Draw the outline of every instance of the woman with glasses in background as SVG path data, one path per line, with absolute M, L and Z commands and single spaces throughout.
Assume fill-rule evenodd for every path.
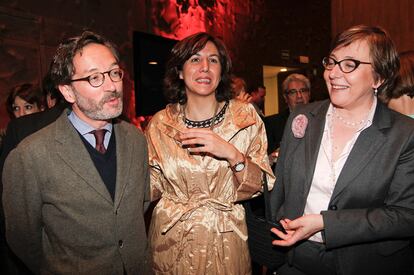
M 396 88 L 384 96 L 385 100 L 388 104 L 389 108 L 408 116 L 414 119 L 414 51 L 407 51 L 400 54 L 400 61 L 401 65 L 399 73 L 397 80 Z
M 290 117 L 284 135 L 276 171 L 277 179 L 271 195 L 273 217 L 281 222 L 288 234 L 271 229 L 281 239 L 272 241 L 274 245 L 291 247 L 288 264 L 281 267 L 277 274 L 353 274 L 412 274 L 413 254 L 409 247 L 409 238 L 414 235 L 414 120 L 391 111 L 377 99 L 377 95 L 392 90 L 399 66 L 398 55 L 391 39 L 382 28 L 359 25 L 344 31 L 335 38 L 329 56 L 323 59 L 324 75 L 330 99 L 297 107 Z

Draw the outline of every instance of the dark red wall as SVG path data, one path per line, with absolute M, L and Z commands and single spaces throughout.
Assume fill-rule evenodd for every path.
M 305 55 L 310 57 L 310 64 L 305 66 L 313 73 L 315 71 L 313 95 L 317 98 L 323 97 L 324 88 L 320 78 L 320 61 L 327 52 L 330 40 L 330 1 L 322 0 L 309 1 L 305 0 L 288 1 L 270 0 L 121 0 L 114 1 L 94 0 L 83 1 L 79 0 L 68 1 L 64 0 L 0 0 L 0 129 L 8 123 L 4 102 L 9 90 L 13 85 L 27 81 L 41 81 L 56 47 L 63 38 L 79 34 L 85 28 L 99 32 L 117 43 L 121 50 L 125 67 L 129 73 L 125 82 L 126 114 L 131 117 L 135 116 L 133 77 L 133 52 L 132 37 L 133 31 L 147 32 L 177 39 L 194 32 L 204 30 L 219 36 L 225 41 L 233 59 L 235 73 L 245 78 L 251 87 L 262 83 L 262 65 L 300 66 L 296 56 Z M 290 60 L 285 60 L 281 58 L 281 50 L 289 50 Z

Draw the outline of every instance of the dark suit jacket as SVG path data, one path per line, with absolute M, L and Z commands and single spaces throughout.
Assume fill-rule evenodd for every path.
M 55 274 L 124 274 L 124 270 L 129 274 L 144 274 L 149 267 L 146 262 L 148 258 L 147 241 L 143 214 L 149 200 L 149 179 L 147 145 L 144 136 L 132 125 L 122 121 L 114 124 L 114 132 L 116 139 L 117 168 L 115 198 L 112 199 L 78 133 L 69 121 L 65 111 L 55 122 L 26 138 L 9 154 L 4 165 L 3 178 L 4 189 L 3 200 L 6 219 L 6 237 L 11 248 L 15 253 L 34 273 Z
M 414 120 L 395 112 L 378 102 L 372 125 L 361 132 L 339 176 L 327 210 L 321 212 L 324 222 L 324 236 L 326 248 L 332 250 L 335 256 L 340 274 L 412 274 L 413 255 L 409 248 L 409 237 L 414 236 Z M 291 125 L 293 117 L 303 113 L 309 121 L 304 138 L 295 138 L 289 129 L 284 134 L 280 155 L 276 169 L 276 183 L 271 194 L 272 216 L 278 220 L 283 217 L 294 219 L 303 215 L 306 201 L 310 188 L 323 132 L 329 101 L 323 101 L 297 107 L 286 125 Z
M 278 148 L 280 147 L 280 143 L 282 138 L 284 129 L 288 118 L 290 113 L 289 109 L 277 114 L 266 117 L 264 119 L 265 126 L 267 135 L 268 145 L 268 154 L 272 153 L 274 151 Z

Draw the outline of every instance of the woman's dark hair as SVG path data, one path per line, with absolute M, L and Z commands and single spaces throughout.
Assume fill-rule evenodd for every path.
M 16 97 L 19 97 L 29 103 L 35 105 L 40 109 L 45 108 L 46 104 L 44 96 L 42 91 L 39 86 L 28 83 L 23 83 L 25 84 L 18 85 L 12 88 L 6 100 L 6 106 L 8 114 L 10 118 L 15 118 L 13 108 L 14 102 Z
M 333 41 L 331 47 L 331 52 L 336 49 L 345 47 L 356 41 L 366 41 L 369 47 L 372 61 L 372 65 L 375 81 L 383 80 L 382 84 L 378 89 L 378 95 L 392 91 L 394 87 L 400 64 L 398 54 L 394 44 L 387 32 L 383 29 L 375 26 L 358 25 L 350 28 L 337 35 Z
M 76 54 L 79 52 L 81 53 L 83 48 L 89 44 L 99 44 L 108 47 L 115 57 L 118 63 L 119 61 L 119 54 L 117 49 L 115 45 L 108 40 L 101 36 L 93 32 L 89 31 L 85 31 L 79 36 L 74 37 L 68 39 L 59 45 L 50 67 L 50 78 L 51 82 L 55 84 L 55 86 L 69 84 L 72 76 L 75 72 L 74 71 L 73 60 Z
M 414 96 L 414 51 L 408 51 L 400 53 L 400 68 L 396 83 L 396 86 L 394 90 L 389 92 L 389 98 L 398 98 L 405 94 L 413 98 Z
M 215 94 L 217 101 L 221 102 L 232 98 L 231 85 L 231 61 L 225 46 L 222 41 L 209 34 L 202 32 L 190 36 L 178 42 L 173 48 L 171 52 L 170 57 L 167 63 L 164 81 L 164 92 L 167 99 L 170 103 L 176 103 L 185 104 L 187 100 L 184 81 L 179 77 L 179 73 L 183 68 L 184 63 L 192 56 L 202 50 L 209 41 L 213 43 L 217 48 L 219 54 L 219 58 L 221 66 L 221 79 Z

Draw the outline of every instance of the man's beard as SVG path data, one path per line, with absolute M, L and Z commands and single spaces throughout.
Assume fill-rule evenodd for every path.
M 122 96 L 122 91 L 105 92 L 104 96 L 98 103 L 94 100 L 81 96 L 76 90 L 75 92 L 76 104 L 80 111 L 81 111 L 89 118 L 95 120 L 107 120 L 118 117 L 122 112 L 123 107 Z M 120 98 L 119 103 L 117 107 L 110 110 L 104 110 L 105 103 L 115 98 Z

